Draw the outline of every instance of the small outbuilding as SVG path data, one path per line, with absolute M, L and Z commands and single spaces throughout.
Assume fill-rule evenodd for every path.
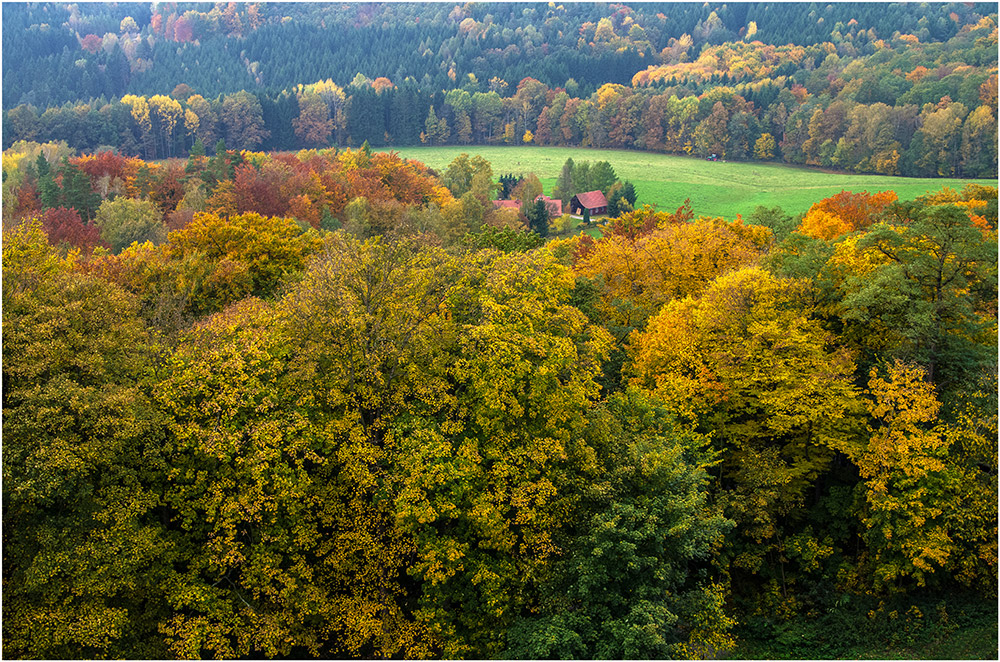
M 607 213 L 608 203 L 603 193 L 599 190 L 576 194 L 570 201 L 570 213 L 577 215 L 581 214 L 588 209 L 591 216 L 599 214 Z
M 557 218 L 563 215 L 562 204 L 562 200 L 554 199 L 544 195 L 538 195 L 535 200 L 543 200 L 546 206 L 550 218 Z

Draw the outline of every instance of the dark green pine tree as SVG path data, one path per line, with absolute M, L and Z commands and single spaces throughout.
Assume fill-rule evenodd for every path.
M 636 204 L 637 196 L 634 185 L 630 181 L 626 180 L 624 183 L 622 191 L 624 197 L 628 202 L 630 206 L 634 209 Z
M 148 199 L 150 191 L 152 190 L 153 182 L 151 173 L 148 165 L 144 164 L 138 170 L 135 177 L 135 187 L 138 193 L 138 199 Z
M 200 137 L 195 140 L 190 151 L 190 156 L 194 157 L 205 156 L 206 152 L 205 146 Z
M 36 169 L 38 173 L 38 183 L 39 199 L 43 209 L 59 206 L 61 192 L 53 177 L 50 166 L 44 155 L 40 153 L 36 161 Z
M 273 99 L 267 94 L 258 94 L 261 105 L 263 119 L 270 134 L 262 146 L 267 149 L 290 149 L 299 144 L 292 125 L 292 120 L 297 117 L 299 110 L 297 97 L 286 90 L 280 93 Z
M 626 196 L 624 188 L 621 184 L 616 183 L 612 188 L 608 198 L 608 217 L 616 217 L 635 209 Z
M 385 115 L 382 103 L 375 91 L 369 86 L 358 88 L 352 87 L 351 99 L 347 119 L 347 126 L 348 134 L 355 144 L 360 144 L 366 140 L 375 145 L 385 145 Z
M 616 188 L 607 199 L 608 204 L 607 207 L 607 213 L 608 217 L 613 218 L 619 216 L 621 213 L 621 203 L 623 199 L 622 189 Z
M 430 104 L 427 116 L 424 123 L 425 127 L 424 134 L 426 144 L 432 145 L 438 143 L 439 129 L 438 119 L 434 109 L 434 105 Z
M 612 166 L 606 161 L 599 161 L 594 164 L 589 173 L 590 190 L 599 190 L 607 194 L 615 183 L 617 181 L 617 177 Z
M 529 228 L 541 236 L 544 237 L 548 236 L 549 216 L 548 209 L 543 199 L 539 199 L 530 207 L 527 213 Z
M 40 152 L 36 160 L 36 171 L 39 178 L 50 175 L 51 169 L 49 164 L 43 153 Z
M 406 80 L 391 98 L 390 114 L 387 129 L 392 136 L 395 143 L 402 144 L 420 144 L 420 134 L 424 129 L 424 119 L 427 115 L 426 109 L 429 105 L 429 101 L 426 96 L 422 95 L 413 80 Z
M 574 194 L 577 194 L 594 190 L 591 188 L 590 175 L 590 163 L 586 161 L 575 163 L 573 167 L 571 177 Z
M 197 138 L 192 146 L 189 154 L 189 158 L 185 166 L 185 180 L 192 178 L 200 178 L 204 171 L 206 165 L 205 154 L 205 148 L 201 139 Z
M 232 179 L 234 175 L 235 167 L 229 156 L 224 139 L 219 138 L 215 146 L 215 155 L 209 159 L 206 170 L 202 173 L 202 177 L 211 189 L 219 182 Z
M 100 203 L 100 196 L 93 191 L 89 177 L 76 166 L 70 163 L 67 157 L 64 157 L 62 163 L 62 194 L 59 201 L 66 207 L 76 209 L 84 221 L 88 222 L 92 219 L 97 208 Z

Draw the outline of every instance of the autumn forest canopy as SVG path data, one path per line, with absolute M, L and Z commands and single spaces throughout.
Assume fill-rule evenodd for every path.
M 503 172 L 474 151 L 480 143 L 615 147 L 896 175 L 996 178 L 997 6 L 976 4 L 402 4 L 3 4 L 3 104 L 3 656 L 10 658 L 840 658 L 934 656 L 939 641 L 973 640 L 957 657 L 997 656 L 997 187 L 970 182 L 907 199 L 889 191 L 840 191 L 795 216 L 778 207 L 732 210 L 734 219 L 706 216 L 688 200 L 656 209 L 606 160 L 568 159 L 558 172 Z M 444 169 L 401 158 L 392 145 L 469 145 Z

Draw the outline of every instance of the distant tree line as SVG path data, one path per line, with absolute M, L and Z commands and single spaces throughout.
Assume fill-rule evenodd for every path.
M 923 43 L 946 41 L 964 26 L 996 11 L 993 4 L 954 3 L 923 5 L 899 3 L 886 7 L 863 3 L 803 4 L 766 3 L 648 4 L 498 4 L 392 3 L 345 7 L 324 3 L 246 3 L 212 4 L 167 2 L 151 6 L 103 3 L 84 4 L 14 3 L 3 8 L 5 60 L 19 63 L 4 73 L 4 108 L 28 103 L 41 108 L 95 98 L 165 94 L 182 80 L 207 97 L 247 90 L 278 90 L 330 77 L 343 88 L 357 71 L 401 81 L 410 76 L 424 89 L 464 88 L 483 91 L 494 76 L 510 82 L 533 76 L 551 87 L 564 86 L 572 96 L 587 97 L 605 82 L 627 83 L 637 71 L 664 61 L 687 44 L 693 60 L 702 46 L 741 41 L 808 46 L 833 41 L 855 28 L 888 40 L 895 34 L 913 34 Z

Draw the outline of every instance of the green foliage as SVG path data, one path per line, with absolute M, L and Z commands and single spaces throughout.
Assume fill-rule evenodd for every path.
M 457 157 L 449 166 L 442 178 L 442 182 L 451 192 L 454 197 L 459 198 L 469 191 L 473 191 L 479 195 L 485 196 L 487 200 L 492 198 L 491 194 L 492 180 L 492 169 L 489 162 L 477 155 L 470 159 L 468 155 L 463 153 Z
M 633 210 L 634 209 L 637 201 L 637 194 L 633 183 L 626 180 L 623 185 L 623 196 Z
M 526 213 L 530 230 L 543 238 L 548 236 L 549 220 L 549 212 L 544 200 L 538 198 L 530 207 Z
M 996 362 L 995 343 L 996 325 L 987 303 L 996 299 L 996 235 L 975 226 L 966 211 L 955 205 L 899 205 L 892 223 L 879 224 L 864 235 L 837 243 L 835 252 L 820 275 L 834 289 L 828 294 L 831 310 L 844 325 L 843 337 L 861 351 L 866 364 L 871 365 L 880 357 L 894 357 L 926 366 L 929 378 L 941 387 L 944 397 L 948 398 L 953 386 L 963 383 L 985 365 Z
M 574 164 L 572 157 L 568 157 L 563 165 L 552 193 L 552 198 L 559 198 L 562 202 L 564 206 L 567 205 L 574 194 L 572 179 L 572 175 Z
M 758 205 L 748 218 L 749 222 L 758 225 L 762 225 L 771 228 L 775 235 L 776 241 L 781 242 L 798 226 L 798 221 L 784 212 L 782 208 L 778 206 L 770 208 Z
M 609 162 L 601 160 L 597 162 L 591 167 L 587 176 L 588 187 L 587 190 L 599 190 L 607 194 L 618 179 L 613 168 Z
M 844 596 L 838 602 L 822 612 L 781 622 L 767 617 L 754 618 L 736 629 L 740 644 L 732 656 L 736 659 L 860 659 L 992 659 L 996 654 L 995 635 L 997 614 L 995 606 L 980 602 L 968 594 L 957 593 L 947 597 L 930 594 L 881 602 L 865 596 Z
M 60 197 L 60 203 L 66 207 L 76 209 L 84 221 L 89 221 L 94 218 L 94 213 L 99 203 L 100 197 L 93 192 L 89 178 L 76 166 L 72 164 L 64 157 L 61 170 L 62 180 L 62 193 Z
M 96 212 L 95 224 L 100 230 L 101 238 L 109 244 L 113 252 L 117 253 L 134 243 L 152 242 L 156 244 L 162 243 L 166 237 L 166 228 L 163 223 L 161 213 L 156 205 L 148 200 L 139 200 L 122 197 L 114 200 L 104 200 Z
M 205 146 L 200 137 L 195 140 L 195 141 L 191 148 L 190 153 L 190 157 L 203 157 L 206 155 L 206 151 Z
M 519 619 L 510 633 L 511 647 L 506 654 L 515 658 L 667 659 L 709 657 L 733 645 L 727 633 L 732 624 L 722 609 L 724 593 L 711 568 L 712 550 L 733 523 L 721 517 L 709 504 L 707 467 L 712 463 L 705 438 L 684 430 L 634 389 L 612 396 L 606 409 L 594 410 L 586 439 L 594 454 L 577 456 L 588 461 L 584 482 L 578 484 L 578 514 L 565 557 L 554 563 L 552 579 L 543 589 L 546 605 L 541 615 Z
M 834 253 L 834 247 L 827 241 L 792 232 L 785 237 L 765 259 L 766 266 L 777 275 L 794 278 L 806 278 L 825 283 L 829 280 L 822 273 L 825 266 Z
M 626 198 L 624 189 L 620 183 L 616 183 L 612 188 L 608 200 L 607 212 L 608 216 L 612 218 L 634 210 L 632 206 Z

